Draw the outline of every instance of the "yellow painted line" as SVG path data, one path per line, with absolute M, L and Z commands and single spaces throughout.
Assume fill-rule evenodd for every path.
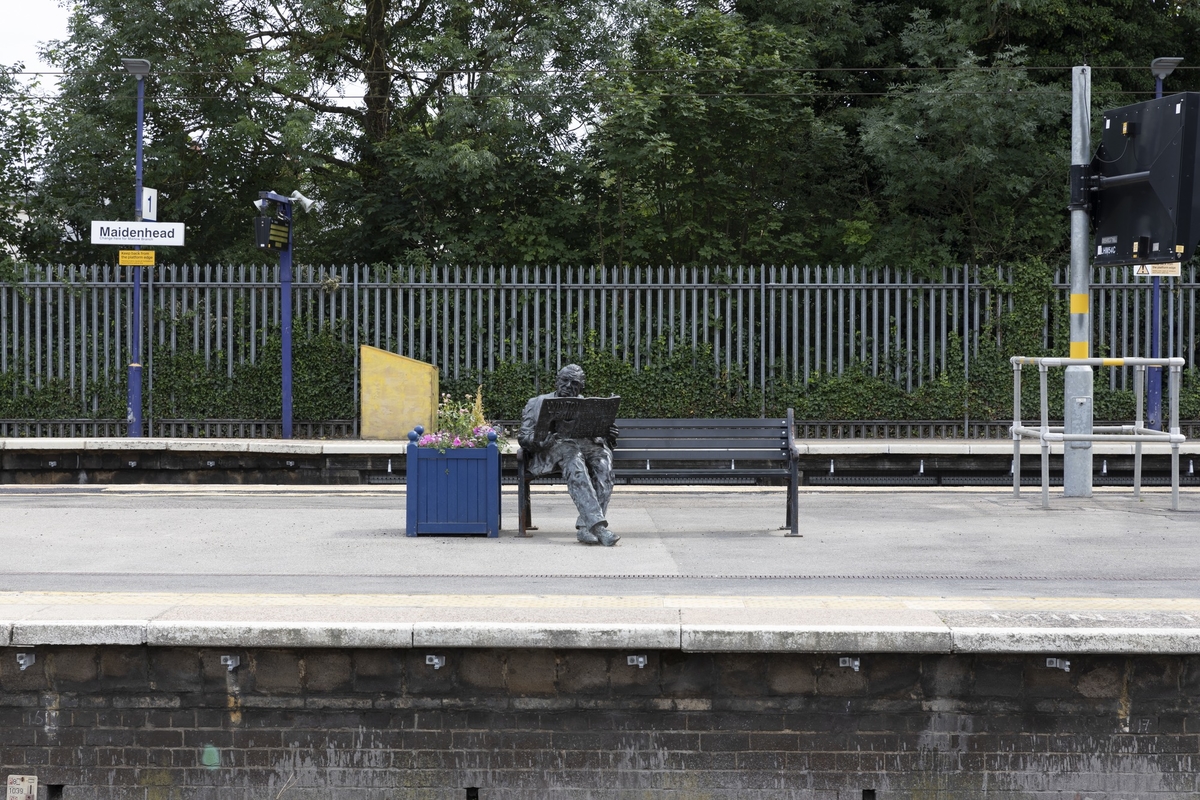
M 598 596 L 590 595 L 513 595 L 327 594 L 288 595 L 284 594 L 81 592 L 0 592 L 0 614 L 6 606 L 169 606 L 263 608 L 298 607 L 395 608 L 497 608 L 522 609 L 547 608 L 612 609 L 795 609 L 868 610 L 899 609 L 945 611 L 1165 611 L 1200 614 L 1200 598 L 1183 598 L 900 596 L 805 596 L 719 596 L 697 595 Z
M 1089 294 L 1083 293 L 1074 293 L 1070 295 L 1070 314 L 1088 314 L 1090 301 Z
M 1089 342 L 1073 342 L 1070 343 L 1070 358 L 1089 358 Z

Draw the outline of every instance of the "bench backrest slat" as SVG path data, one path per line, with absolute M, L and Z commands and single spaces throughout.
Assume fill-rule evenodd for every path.
M 641 449 L 629 451 L 615 451 L 614 462 L 621 462 L 643 460 L 698 460 L 718 462 L 741 461 L 780 461 L 787 460 L 787 455 L 781 450 L 734 450 L 724 451 L 707 449 Z
M 619 419 L 615 421 L 619 428 L 660 430 L 667 429 L 687 428 L 701 430 L 718 430 L 736 428 L 757 428 L 786 429 L 787 423 L 785 419 L 768 418 L 724 419 L 640 419 Z
M 786 438 L 776 437 L 715 439 L 690 437 L 668 438 L 643 438 L 627 439 L 623 437 L 617 440 L 616 452 L 635 449 L 703 449 L 726 450 L 749 449 L 773 449 L 782 450 L 786 445 Z
M 775 462 L 789 459 L 787 419 L 744 418 L 740 419 L 630 419 L 616 420 L 620 432 L 613 458 L 620 463 L 638 460 L 683 461 L 758 461 Z
M 641 438 L 686 439 L 690 438 L 717 441 L 727 438 L 786 438 L 786 430 L 777 428 L 740 428 L 721 430 L 716 430 L 696 428 L 656 429 L 647 428 L 643 429 L 620 428 L 620 438 L 635 439 Z

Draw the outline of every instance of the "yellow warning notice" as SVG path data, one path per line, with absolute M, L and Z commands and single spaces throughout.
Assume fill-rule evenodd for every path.
M 119 250 L 119 265 L 124 266 L 155 266 L 155 250 Z
M 1144 264 L 1136 264 L 1134 272 L 1135 276 L 1142 277 L 1177 277 L 1181 276 L 1181 262 L 1172 262 L 1170 263 Z

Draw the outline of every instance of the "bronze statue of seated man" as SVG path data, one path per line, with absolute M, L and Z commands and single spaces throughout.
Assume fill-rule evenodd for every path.
M 608 436 L 583 439 L 566 437 L 556 433 L 538 434 L 538 420 L 543 401 L 550 398 L 581 397 L 585 382 L 584 371 L 578 365 L 568 364 L 557 373 L 555 392 L 532 397 L 524 407 L 518 438 L 519 445 L 529 453 L 528 470 L 533 477 L 560 471 L 566 481 L 570 495 L 580 513 L 576 523 L 578 541 L 583 543 L 613 546 L 620 538 L 608 528 L 606 514 L 613 487 L 613 450 L 618 433 L 616 426 L 609 427 Z

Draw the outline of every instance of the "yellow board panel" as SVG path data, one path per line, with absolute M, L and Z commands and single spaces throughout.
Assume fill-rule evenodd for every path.
M 361 439 L 386 440 L 406 440 L 408 432 L 420 424 L 427 431 L 433 431 L 439 394 L 438 371 L 433 365 L 364 345 L 360 347 L 361 378 L 360 395 L 361 426 L 360 433 Z
M 124 266 L 155 266 L 155 250 L 127 250 L 123 249 L 118 251 L 119 259 L 119 265 Z

